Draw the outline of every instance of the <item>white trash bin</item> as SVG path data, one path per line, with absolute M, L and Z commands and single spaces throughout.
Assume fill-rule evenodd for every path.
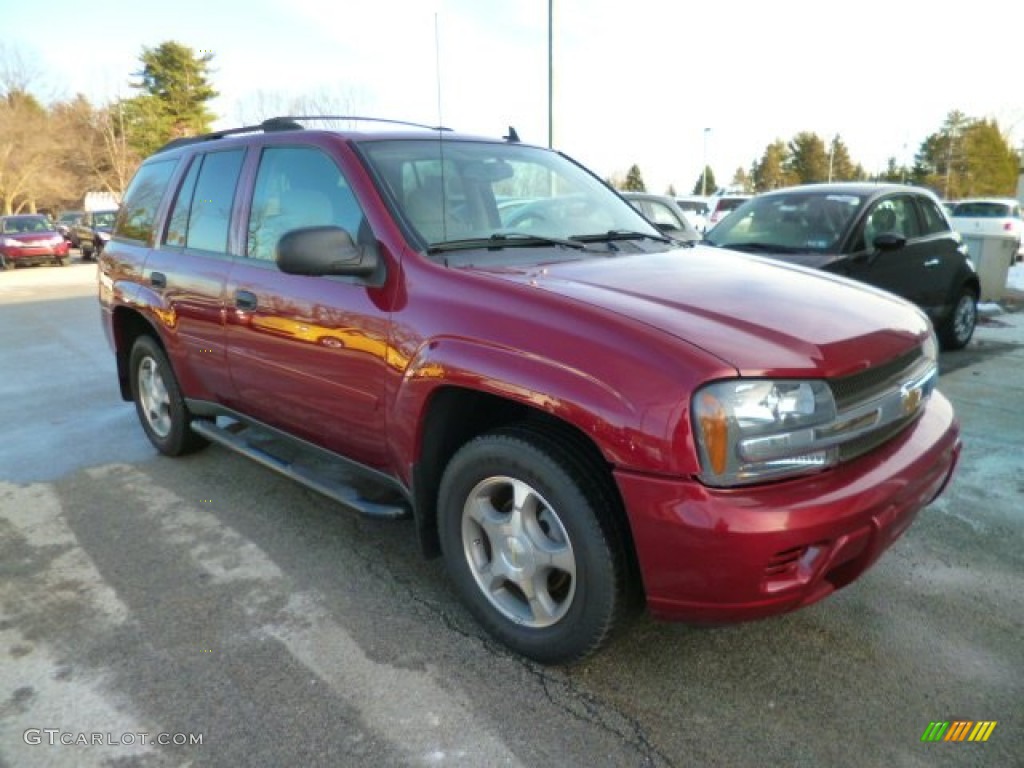
M 967 247 L 972 261 L 977 269 L 981 286 L 980 302 L 996 302 L 1003 298 L 1006 287 L 1009 269 L 1016 258 L 1019 242 L 1018 238 L 991 234 L 963 234 L 962 238 Z

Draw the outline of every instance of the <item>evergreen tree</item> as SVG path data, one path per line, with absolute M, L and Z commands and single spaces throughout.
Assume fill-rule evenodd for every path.
M 714 173 L 710 166 L 706 166 L 703 173 L 698 176 L 691 194 L 696 195 L 711 195 L 717 188 Z
M 789 144 L 789 156 L 785 169 L 796 178 L 799 184 L 817 183 L 827 181 L 828 177 L 828 155 L 823 141 L 817 134 L 810 132 L 800 132 Z
M 863 169 L 853 163 L 850 156 L 849 151 L 839 135 L 836 135 L 830 145 L 829 150 L 829 180 L 834 181 L 853 181 L 862 179 Z
M 780 139 L 767 146 L 761 160 L 755 163 L 751 170 L 754 192 L 763 192 L 781 188 L 797 183 L 786 169 L 789 158 L 789 151 L 786 144 Z
M 745 193 L 750 193 L 753 189 L 753 184 L 752 180 L 743 167 L 738 167 L 735 172 L 732 181 L 731 186 L 741 190 Z
M 625 191 L 642 192 L 646 192 L 646 187 L 643 180 L 641 172 L 637 164 L 633 164 L 628 171 L 623 188 Z
M 670 183 L 666 191 L 666 196 L 676 198 L 677 194 L 674 184 Z
M 154 48 L 144 48 L 140 58 L 142 69 L 134 74 L 140 80 L 130 84 L 141 92 L 138 96 L 124 101 L 117 109 L 123 110 L 129 141 L 142 156 L 148 155 L 173 138 L 196 135 L 209 131 L 213 116 L 207 108 L 207 103 L 218 95 L 208 81 L 209 67 L 214 55 L 209 51 L 197 56 L 190 47 L 169 40 Z

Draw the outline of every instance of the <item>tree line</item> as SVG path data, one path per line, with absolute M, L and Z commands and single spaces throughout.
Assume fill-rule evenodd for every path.
M 208 80 L 212 53 L 197 54 L 190 48 L 170 40 L 154 48 L 144 48 L 139 58 L 141 66 L 130 84 L 136 95 L 97 106 L 81 95 L 44 106 L 30 91 L 37 77 L 12 49 L 0 48 L 0 207 L 4 214 L 43 211 L 54 213 L 66 208 L 80 208 L 87 191 L 106 191 L 119 198 L 141 161 L 168 141 L 209 131 L 214 117 L 205 105 L 218 95 Z
M 737 167 L 729 187 L 748 193 L 758 193 L 791 186 L 834 181 L 885 181 L 927 187 L 944 199 L 988 196 L 1011 197 L 1015 195 L 1021 160 L 1019 153 L 1012 148 L 995 120 L 971 118 L 955 110 L 948 114 L 942 126 L 922 141 L 911 166 L 901 165 L 894 156 L 889 158 L 884 172 L 872 175 L 852 160 L 850 151 L 838 134 L 829 142 L 813 132 L 800 132 L 787 142 L 779 139 L 766 146 L 762 154 L 746 169 Z M 634 163 L 622 180 L 613 180 L 614 185 L 627 191 L 646 191 L 641 171 Z M 713 170 L 708 165 L 696 179 L 691 194 L 701 194 L 702 189 L 714 190 L 718 187 Z M 671 186 L 665 193 L 675 197 L 675 189 Z
M 172 40 L 153 48 L 143 47 L 131 87 L 136 95 L 95 106 L 80 94 L 68 100 L 43 105 L 30 91 L 36 77 L 14 51 L 0 44 L 0 209 L 3 213 L 49 211 L 80 207 L 87 191 L 107 191 L 119 198 L 140 162 L 170 140 L 209 132 L 214 116 L 206 105 L 219 94 L 210 83 L 212 52 L 197 52 Z M 736 168 L 729 185 L 751 194 L 799 184 L 833 181 L 877 180 L 926 186 L 948 200 L 972 196 L 1014 196 L 1021 159 L 993 120 L 972 118 L 959 111 L 951 111 L 940 128 L 922 142 L 909 168 L 890 158 L 884 172 L 873 176 L 854 160 L 839 134 L 827 141 L 813 132 L 800 132 L 787 142 L 777 138 L 748 168 Z M 626 190 L 647 191 L 640 169 L 635 163 L 623 178 L 609 180 L 615 186 Z M 695 181 L 693 195 L 718 188 L 710 165 Z

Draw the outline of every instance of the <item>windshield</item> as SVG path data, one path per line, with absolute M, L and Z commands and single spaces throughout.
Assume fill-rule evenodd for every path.
M 462 242 L 493 241 L 504 246 L 561 241 L 586 241 L 629 232 L 663 241 L 663 235 L 591 174 L 555 152 L 523 145 L 457 140 L 413 140 L 370 141 L 361 145 L 367 159 L 390 190 L 401 214 L 432 251 Z
M 951 214 L 955 217 L 1002 218 L 1011 217 L 1012 215 L 1009 205 L 1004 203 L 980 201 L 958 203 L 953 209 Z
M 117 211 L 104 211 L 93 213 L 93 225 L 97 228 L 112 228 L 116 218 Z
M 764 250 L 775 248 L 787 251 L 816 251 L 827 252 L 837 249 L 866 199 L 856 194 L 803 191 L 789 194 L 770 194 L 752 198 L 739 207 L 708 234 L 707 241 L 714 245 L 724 247 L 753 247 Z
M 23 216 L 5 219 L 3 225 L 3 233 L 10 234 L 19 234 L 51 231 L 53 228 L 49 221 L 43 216 Z

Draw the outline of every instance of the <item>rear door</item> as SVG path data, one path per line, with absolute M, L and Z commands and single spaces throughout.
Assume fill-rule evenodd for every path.
M 165 231 L 161 233 L 159 246 L 150 253 L 145 265 L 143 279 L 162 299 L 159 311 L 165 342 L 172 357 L 176 373 L 187 396 L 221 402 L 229 393 L 231 385 L 226 363 L 224 322 L 225 308 L 224 289 L 235 245 L 229 242 L 229 232 L 237 185 L 246 149 L 238 148 L 195 154 L 176 192 Z

